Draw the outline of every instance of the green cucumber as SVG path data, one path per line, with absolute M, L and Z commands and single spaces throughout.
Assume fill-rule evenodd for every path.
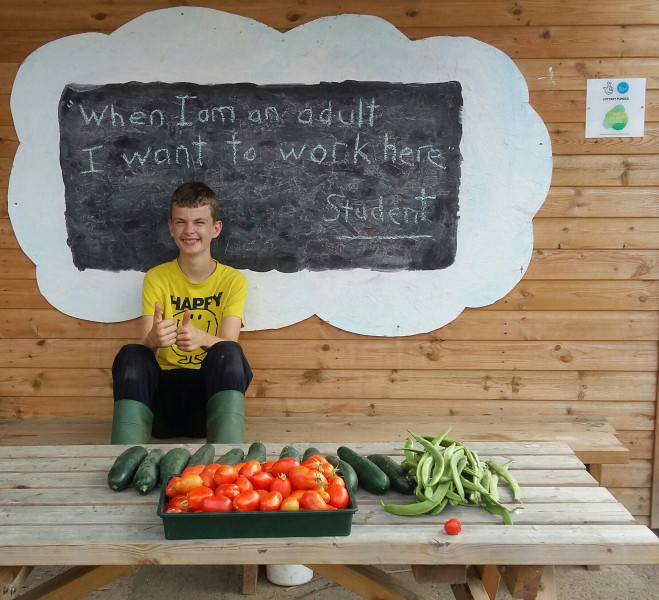
M 244 458 L 244 462 L 248 462 L 251 460 L 257 460 L 261 463 L 266 462 L 266 448 L 264 444 L 260 441 L 256 441 L 251 444 L 249 448 L 247 453 Z
M 218 458 L 216 462 L 221 465 L 229 465 L 233 466 L 243 461 L 245 456 L 244 451 L 240 448 L 233 448 L 223 455 Z
M 364 489 L 374 494 L 381 495 L 385 493 L 390 487 L 390 481 L 387 475 L 376 465 L 371 461 L 357 452 L 345 446 L 342 446 L 337 449 L 337 454 L 340 459 L 350 464 L 354 469 L 357 474 L 359 485 Z
M 322 455 L 320 451 L 317 448 L 313 447 L 308 447 L 303 454 L 301 462 L 305 461 L 309 458 L 314 455 Z
M 165 455 L 160 462 L 159 470 L 160 472 L 160 480 L 165 487 L 173 476 L 180 476 L 182 471 L 187 465 L 188 461 L 190 458 L 190 452 L 185 448 L 177 447 L 169 450 Z
M 336 473 L 343 478 L 348 488 L 352 494 L 356 493 L 359 482 L 357 474 L 351 465 L 334 455 L 329 455 L 325 458 L 336 468 Z
M 146 494 L 153 490 L 159 479 L 159 466 L 165 454 L 162 450 L 155 448 L 141 462 L 135 474 L 132 482 L 135 489 L 142 494 Z
M 114 462 L 108 473 L 107 480 L 109 487 L 116 491 L 120 491 L 126 488 L 130 485 L 137 470 L 140 464 L 149 453 L 143 446 L 132 446 L 120 454 Z
M 215 449 L 213 444 L 208 443 L 201 446 L 190 458 L 186 466 L 204 465 L 205 466 L 209 464 L 213 463 L 215 456 Z
M 302 462 L 300 454 L 296 448 L 291 445 L 288 445 L 283 447 L 279 455 L 279 458 L 293 458 L 299 462 Z
M 392 490 L 402 494 L 413 494 L 414 487 L 401 466 L 389 456 L 382 454 L 371 454 L 366 457 L 382 470 L 386 474 L 390 481 L 390 486 Z

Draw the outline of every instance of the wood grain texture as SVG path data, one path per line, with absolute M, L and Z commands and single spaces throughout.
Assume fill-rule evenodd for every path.
M 659 449 L 655 450 L 659 321 L 659 63 L 659 4 L 648 0 L 632 0 L 621 11 L 619 0 L 524 1 L 492 0 L 396 0 L 389 2 L 358 0 L 345 5 L 335 1 L 206 0 L 196 3 L 257 19 L 283 32 L 317 18 L 349 12 L 383 17 L 413 40 L 439 35 L 468 36 L 492 45 L 509 55 L 527 81 L 530 103 L 548 127 L 554 155 L 552 186 L 534 221 L 535 246 L 526 274 L 518 285 L 493 305 L 468 309 L 444 328 L 401 339 L 378 339 L 341 332 L 314 317 L 280 330 L 242 333 L 242 340 L 256 373 L 248 395 L 248 414 L 254 417 L 397 416 L 430 414 L 438 418 L 474 414 L 511 417 L 521 412 L 543 417 L 604 415 L 613 423 L 632 458 L 630 465 L 602 472 L 603 479 L 639 520 L 659 524 Z M 11 167 L 18 144 L 8 98 L 20 63 L 39 46 L 62 37 L 88 31 L 108 33 L 147 11 L 171 6 L 168 0 L 5 0 L 0 8 L 0 339 L 0 418 L 24 423 L 30 419 L 109 418 L 112 408 L 110 367 L 115 350 L 135 335 L 135 321 L 111 324 L 92 323 L 59 314 L 39 293 L 34 266 L 21 250 L 9 223 L 7 199 Z M 586 79 L 622 76 L 647 78 L 646 129 L 644 138 L 584 139 Z M 103 428 L 90 426 L 89 435 L 105 435 Z

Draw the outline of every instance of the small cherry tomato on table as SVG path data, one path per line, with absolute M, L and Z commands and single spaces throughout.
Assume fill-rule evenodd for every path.
M 445 522 L 444 527 L 445 532 L 450 535 L 456 535 L 461 532 L 461 523 L 457 518 L 452 518 Z

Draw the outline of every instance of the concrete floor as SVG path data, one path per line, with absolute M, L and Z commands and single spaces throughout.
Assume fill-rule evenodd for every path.
M 283 587 L 272 584 L 267 579 L 264 566 L 260 570 L 257 596 L 246 596 L 241 593 L 242 579 L 242 568 L 229 566 L 212 567 L 144 566 L 114 581 L 106 587 L 84 597 L 87 600 L 159 600 L 163 598 L 179 600 L 246 600 L 253 599 L 336 600 L 353 600 L 361 597 L 316 574 L 309 583 L 293 587 Z M 557 596 L 559 600 L 659 600 L 659 565 L 645 566 L 603 566 L 598 570 L 589 570 L 579 567 L 561 567 L 557 569 Z M 388 566 L 385 570 L 392 573 L 418 591 L 422 596 L 436 600 L 455 600 L 449 585 L 415 584 L 409 567 Z M 37 567 L 28 578 L 23 592 L 63 570 L 57 567 Z M 511 600 L 510 596 L 504 588 L 500 587 L 498 600 Z

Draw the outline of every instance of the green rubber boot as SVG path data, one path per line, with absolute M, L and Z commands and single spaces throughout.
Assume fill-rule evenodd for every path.
M 244 443 L 244 427 L 245 397 L 243 393 L 233 390 L 225 390 L 216 393 L 209 398 L 206 405 L 206 434 L 208 443 Z
M 114 402 L 114 408 L 112 425 L 111 444 L 137 444 L 148 443 L 151 438 L 152 425 L 154 416 L 151 410 L 144 404 L 134 400 L 122 399 Z

